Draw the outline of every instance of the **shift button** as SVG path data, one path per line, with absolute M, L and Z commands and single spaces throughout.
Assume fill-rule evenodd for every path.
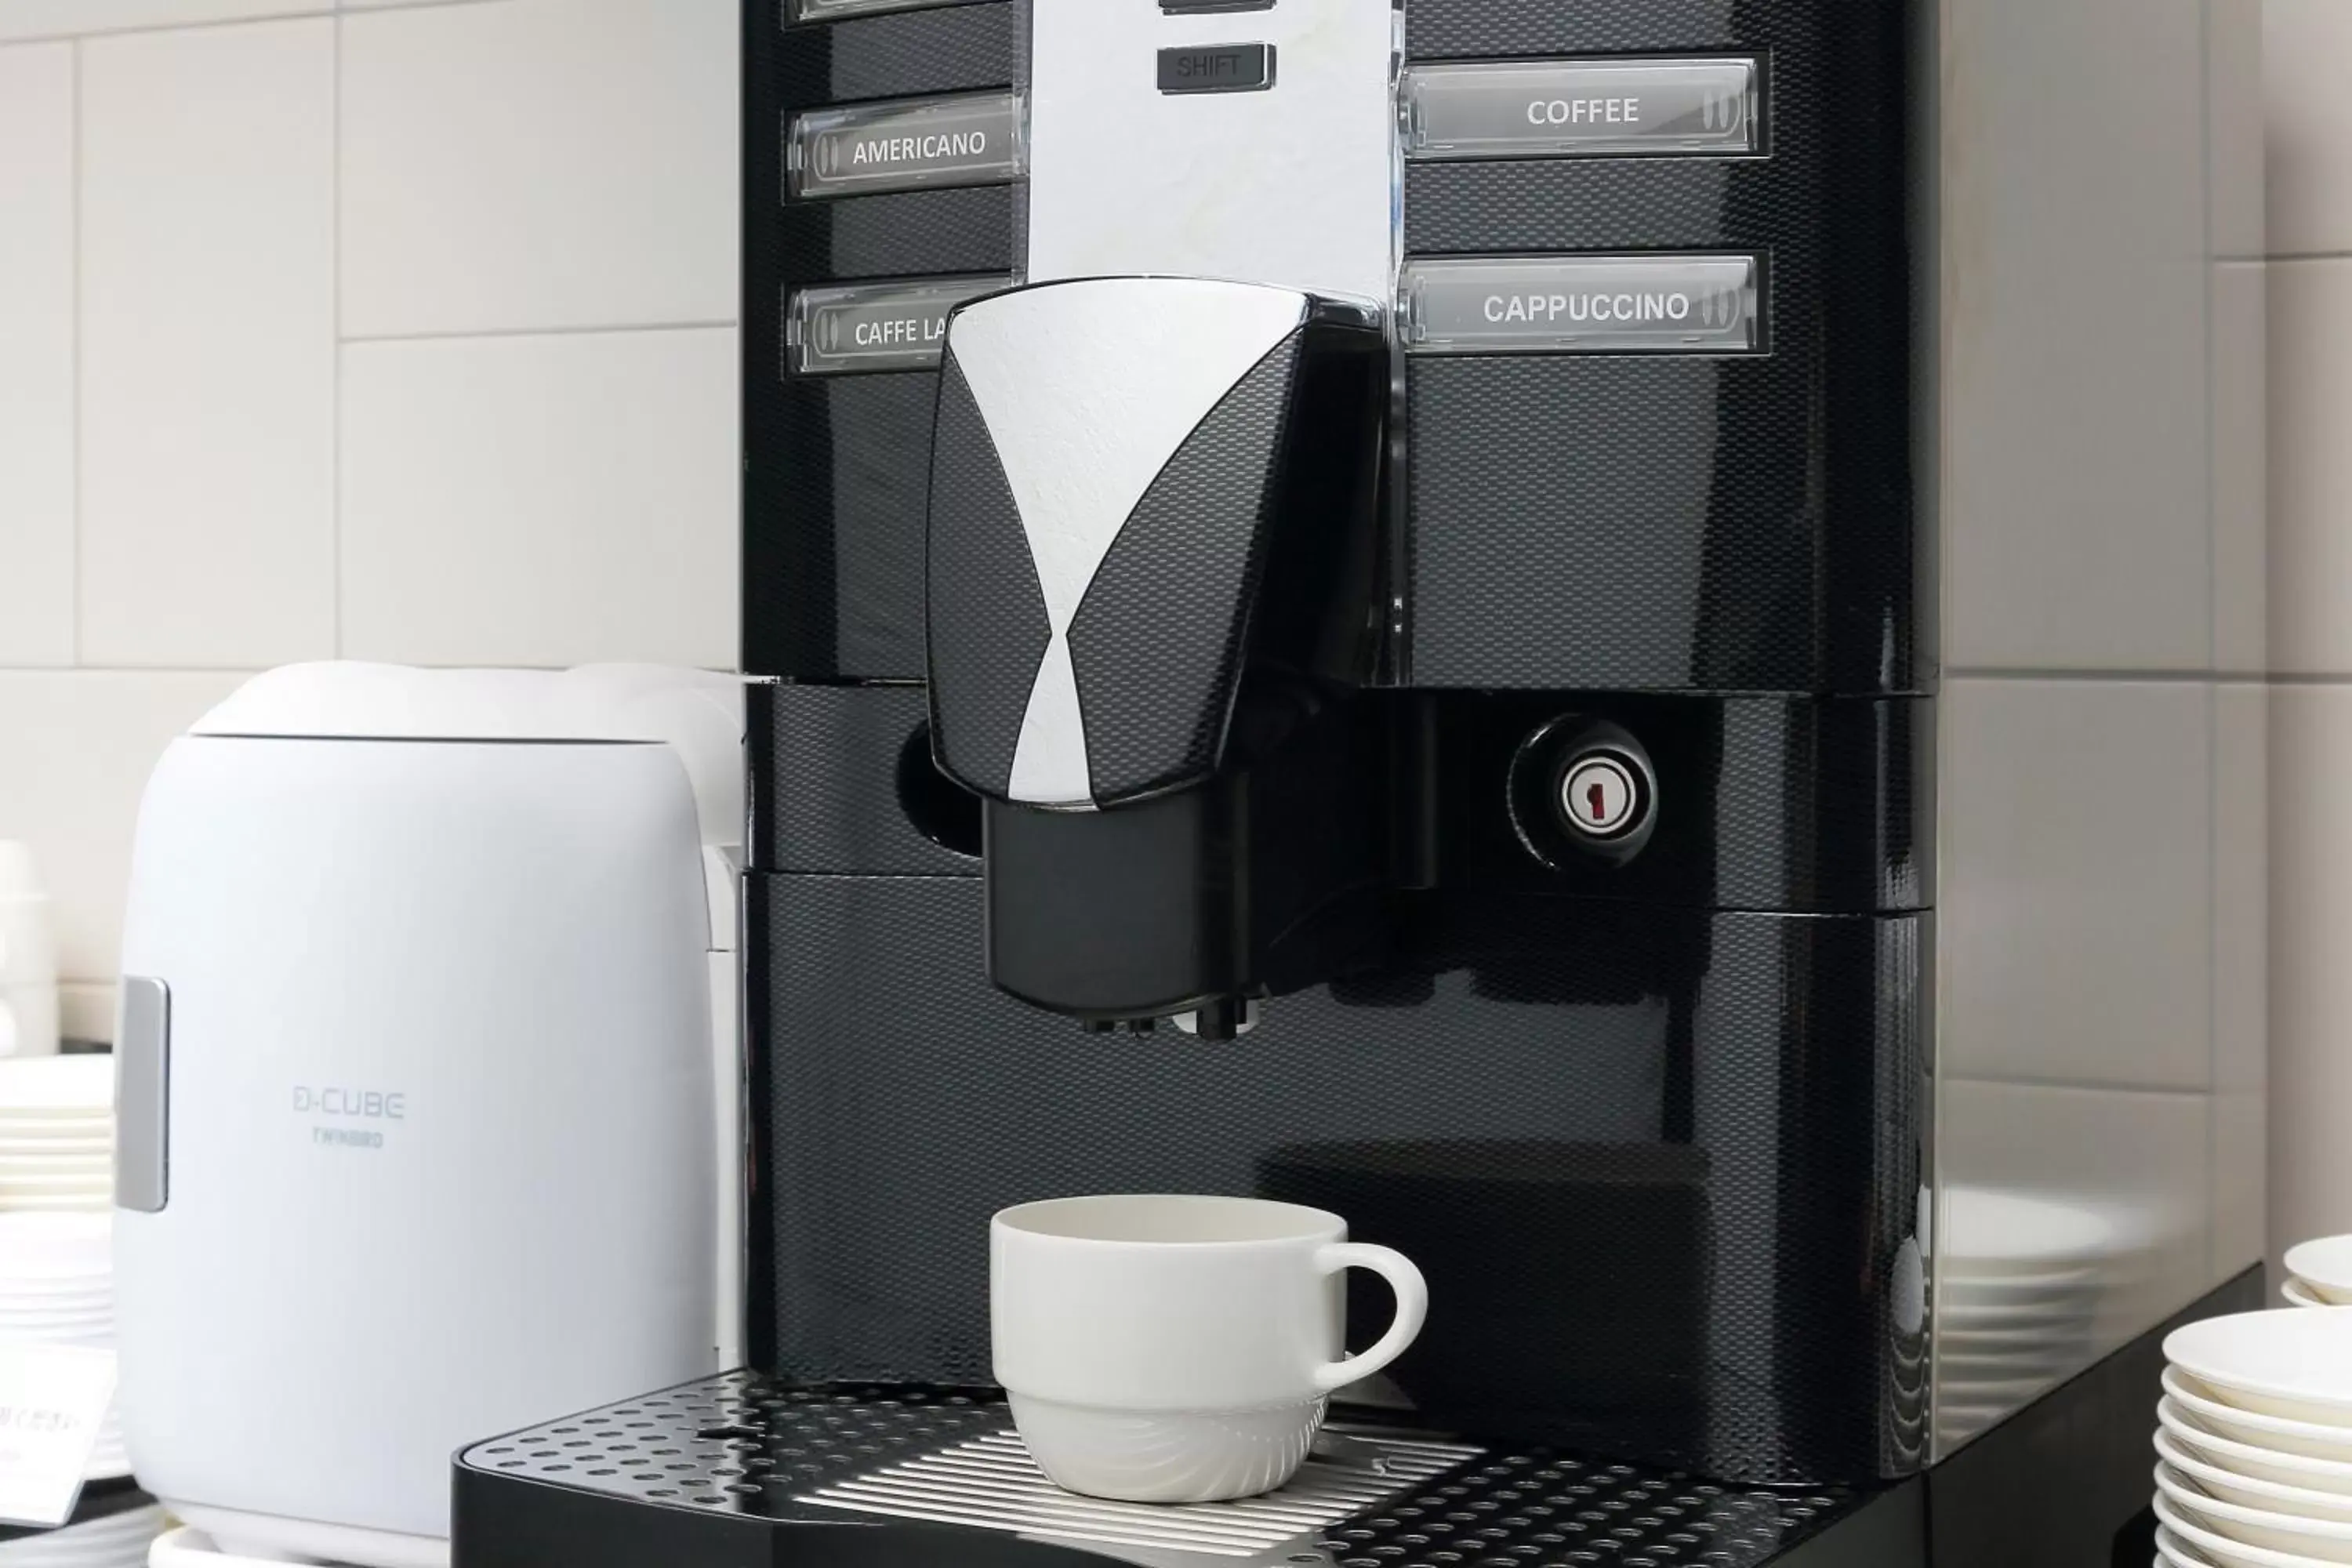
M 1214 93 L 1263 90 L 1274 85 L 1276 53 L 1272 44 L 1191 46 L 1160 49 L 1158 56 L 1158 89 L 1164 94 Z

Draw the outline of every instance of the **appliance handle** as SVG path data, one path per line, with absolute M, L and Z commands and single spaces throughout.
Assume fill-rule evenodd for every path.
M 1414 1342 L 1425 1321 L 1428 1302 L 1426 1283 L 1419 1268 L 1402 1254 L 1383 1246 L 1342 1242 L 1324 1246 L 1315 1254 L 1315 1265 L 1319 1273 L 1331 1276 L 1350 1268 L 1364 1268 L 1386 1279 L 1394 1294 L 1397 1308 L 1391 1324 L 1379 1341 L 1362 1353 L 1322 1365 L 1313 1374 L 1318 1388 L 1328 1394 L 1365 1378 L 1387 1367 Z

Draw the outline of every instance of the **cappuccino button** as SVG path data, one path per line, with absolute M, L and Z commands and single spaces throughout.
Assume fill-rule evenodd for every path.
M 1401 89 L 1407 156 L 1421 161 L 1661 154 L 1736 156 L 1761 152 L 1761 77 L 1756 59 L 1732 58 L 1468 63 L 1418 66 L 1407 69 Z
M 1762 264 L 1753 256 L 1584 256 L 1554 258 L 1444 258 L 1409 262 L 1403 271 L 1401 316 L 1405 348 L 1412 353 L 1611 353 L 1741 354 L 1763 351 Z

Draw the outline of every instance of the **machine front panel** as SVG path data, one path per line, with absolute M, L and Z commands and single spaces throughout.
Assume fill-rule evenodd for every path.
M 748 225 L 746 668 L 781 680 L 755 707 L 750 1019 L 761 1150 L 761 1366 L 793 1384 L 987 1382 L 986 1216 L 1003 1204 L 1089 1190 L 1214 1191 L 1306 1198 L 1423 1258 L 1441 1304 L 1383 1397 L 1415 1419 L 1760 1482 L 1889 1478 L 1927 1463 L 1927 1258 L 1918 1231 L 1932 1058 L 1935 666 L 1912 458 L 1912 258 L 1905 110 L 1912 7 L 1860 0 L 1297 0 L 1213 9 L 1139 0 L 1034 0 L 753 22 L 753 100 L 781 151 L 747 177 L 773 201 Z M 1340 700 L 1348 767 L 1279 787 L 1253 777 L 1185 827 L 1275 884 L 1324 849 L 1314 792 L 1385 818 L 1376 891 L 1351 887 L 1367 929 L 1269 968 L 1241 1041 L 1086 1031 L 990 984 L 1005 928 L 1051 924 L 1061 880 L 1010 893 L 982 874 L 1021 828 L 934 768 L 926 626 L 935 409 L 954 304 L 989 277 L 1037 287 L 1105 273 L 1217 278 L 1372 301 L 1387 336 L 1393 396 L 1379 475 L 1378 660 L 1370 689 Z M 1004 95 L 1024 104 L 1017 174 L 998 161 Z M 1045 844 L 1087 829 L 1068 811 L 1035 817 Z

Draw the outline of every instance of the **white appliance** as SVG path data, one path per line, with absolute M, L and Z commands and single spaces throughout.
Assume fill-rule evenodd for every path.
M 342 664 L 297 667 L 257 678 L 168 748 L 140 814 L 125 933 L 118 1065 L 118 1280 L 123 1422 L 140 1483 L 231 1551 L 421 1568 L 447 1562 L 449 1457 L 461 1445 L 573 1409 L 708 1374 L 740 1362 L 743 1138 L 734 959 L 743 813 L 741 688 L 732 678 L 624 666 L 554 673 L 414 670 Z

